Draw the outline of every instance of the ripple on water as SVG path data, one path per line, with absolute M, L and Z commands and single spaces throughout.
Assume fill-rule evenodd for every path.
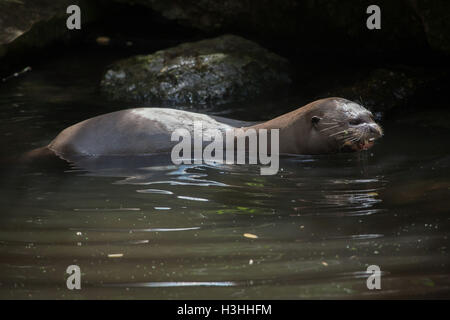
M 447 166 L 436 164 L 436 158 L 395 156 L 375 149 L 374 155 L 361 160 L 352 155 L 313 156 L 294 156 L 281 159 L 279 173 L 274 176 L 259 176 L 259 166 L 203 165 L 174 166 L 169 163 L 117 158 L 113 164 L 107 159 L 100 159 L 95 163 L 84 162 L 89 168 L 75 167 L 63 173 L 31 172 L 18 172 L 2 186 L 0 237 L 0 297 L 9 297 L 13 291 L 20 299 L 32 292 L 50 298 L 61 297 L 61 291 L 55 289 L 64 285 L 65 268 L 76 261 L 88 277 L 88 284 L 82 294 L 95 296 L 102 287 L 102 297 L 113 298 L 123 293 L 123 288 L 135 288 L 143 291 L 126 291 L 127 297 L 156 298 L 328 298 L 391 297 L 401 295 L 418 296 L 423 293 L 436 294 L 449 291 L 448 268 L 448 237 L 450 226 L 445 210 L 445 185 L 436 185 L 437 176 L 443 183 L 449 178 Z M 23 132 L 24 125 L 37 125 L 26 143 L 42 144 L 37 139 L 51 138 L 61 127 L 61 122 L 41 118 L 30 111 L 8 123 L 7 114 L 3 114 L 1 134 Z M 378 264 L 382 271 L 383 290 L 368 293 L 365 283 L 367 265 Z M 27 102 L 19 107 L 34 109 L 45 108 L 45 99 L 31 99 L 26 95 Z M 419 174 L 427 179 L 417 186 L 409 183 Z M 444 148 L 446 140 L 436 135 L 439 147 Z M 32 100 L 43 101 L 41 105 L 28 105 Z M 431 210 L 437 203 L 443 207 L 442 211 Z M 68 110 L 61 106 L 61 115 L 66 115 Z M 409 197 L 401 197 L 407 187 Z M 387 197 L 403 200 L 388 202 Z M 156 290 L 149 288 L 174 288 Z

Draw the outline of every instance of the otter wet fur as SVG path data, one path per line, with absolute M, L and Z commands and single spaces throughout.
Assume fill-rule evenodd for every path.
M 142 108 L 128 109 L 97 116 L 75 124 L 61 131 L 55 139 L 47 146 L 29 152 L 25 157 L 35 158 L 42 154 L 46 155 L 53 154 L 70 162 L 71 156 L 93 156 L 123 155 L 130 156 L 170 152 L 175 143 L 171 139 L 172 132 L 178 128 L 185 128 L 192 132 L 195 122 L 201 121 L 204 127 L 222 130 L 237 129 L 279 129 L 279 154 L 300 154 L 311 155 L 366 150 L 373 146 L 375 140 L 383 135 L 382 128 L 374 121 L 372 113 L 361 105 L 343 98 L 332 97 L 315 101 L 295 110 L 265 122 L 255 123 L 166 108 Z

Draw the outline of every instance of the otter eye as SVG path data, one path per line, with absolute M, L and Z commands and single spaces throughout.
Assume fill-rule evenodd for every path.
M 363 120 L 359 118 L 355 119 L 351 119 L 349 122 L 350 125 L 358 125 L 364 122 L 363 121 Z
M 313 124 L 317 124 L 321 119 L 321 118 L 317 116 L 313 116 L 311 119 L 311 121 Z

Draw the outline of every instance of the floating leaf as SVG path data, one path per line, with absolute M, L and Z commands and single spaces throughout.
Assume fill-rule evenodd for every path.
M 261 183 L 257 183 L 250 182 L 246 183 L 245 184 L 252 187 L 263 187 L 265 186 Z

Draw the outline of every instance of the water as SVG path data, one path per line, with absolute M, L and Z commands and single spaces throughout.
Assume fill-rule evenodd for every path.
M 286 157 L 281 160 L 279 173 L 274 176 L 259 176 L 259 166 L 175 166 L 146 159 L 127 168 L 99 168 L 88 171 L 78 168 L 46 170 L 20 168 L 7 163 L 2 165 L 0 184 L 0 298 L 132 298 L 155 299 L 177 298 L 238 299 L 395 298 L 450 297 L 448 237 L 450 233 L 449 202 L 450 175 L 449 134 L 444 130 L 412 127 L 398 122 L 382 123 L 386 134 L 374 148 L 361 154 Z M 108 102 L 98 94 L 96 84 L 102 68 L 116 56 L 70 54 L 43 65 L 16 79 L 10 79 L 0 87 L 0 141 L 2 148 L 1 160 L 48 143 L 62 128 L 92 116 L 133 106 L 129 104 Z M 80 266 L 82 273 L 82 290 L 70 292 L 66 287 L 66 267 L 74 264 Z M 368 290 L 366 286 L 368 265 L 379 265 L 382 271 L 381 290 Z M 247 120 L 257 113 L 262 119 L 270 116 L 248 108 L 214 111 Z M 294 109 L 285 100 L 275 104 L 278 113 Z

